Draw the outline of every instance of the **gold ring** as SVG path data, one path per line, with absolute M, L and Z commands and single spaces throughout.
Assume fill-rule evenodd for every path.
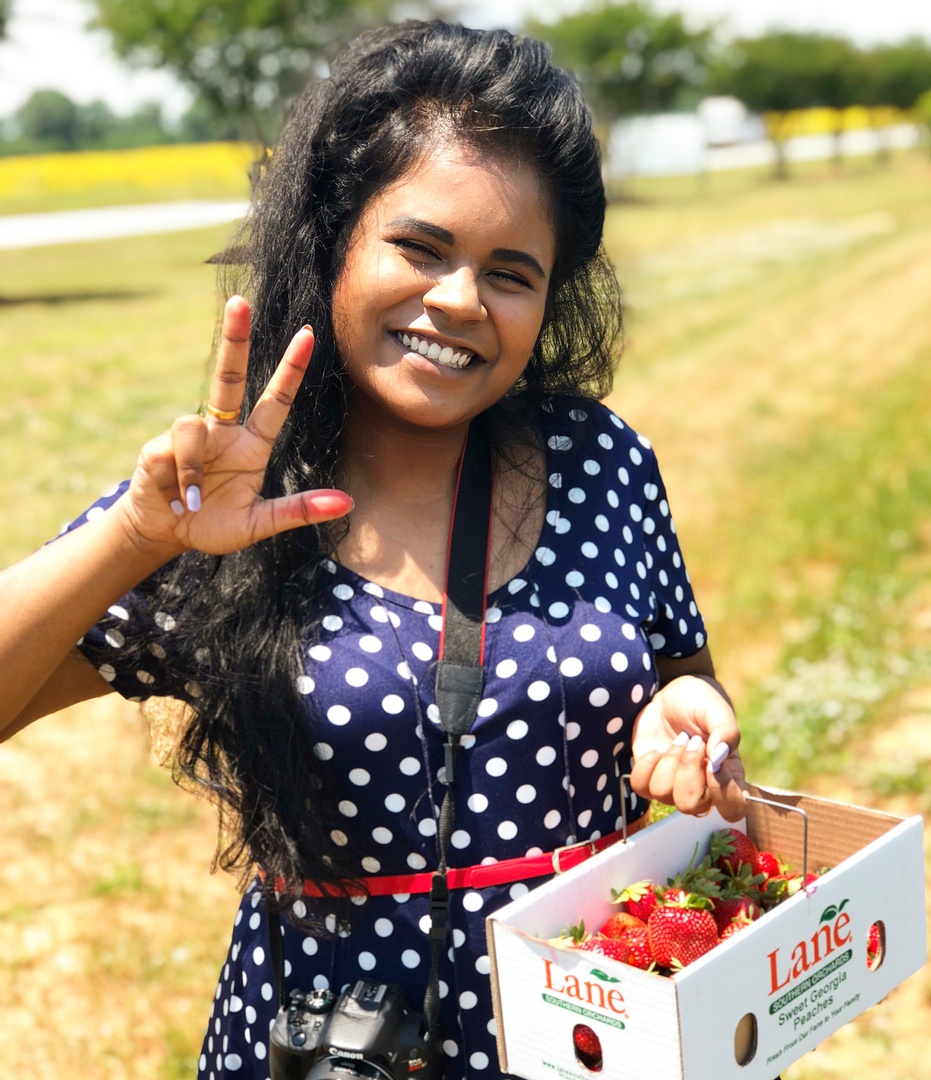
M 212 417 L 219 421 L 224 422 L 238 421 L 240 414 L 240 409 L 230 410 L 220 410 L 208 402 L 204 404 L 206 412 Z

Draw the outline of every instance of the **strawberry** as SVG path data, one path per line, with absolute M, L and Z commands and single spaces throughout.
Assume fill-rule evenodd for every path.
M 645 928 L 646 924 L 643 919 L 624 911 L 620 911 L 611 914 L 601 925 L 598 932 L 601 936 L 609 938 L 625 938 L 629 931 L 636 928 Z
M 644 880 L 628 886 L 620 891 L 612 890 L 613 900 L 620 906 L 621 910 L 633 915 L 646 922 L 650 914 L 657 904 L 656 885 L 652 881 Z
M 765 850 L 760 850 L 758 853 L 754 871 L 768 879 L 777 875 L 785 871 L 785 866 L 777 856 L 770 852 Z
M 728 873 L 735 874 L 739 872 L 741 865 L 747 864 L 753 869 L 756 865 L 759 853 L 755 844 L 744 832 L 732 827 L 716 831 L 712 836 L 710 844 L 710 854 L 714 865 Z
M 602 1051 L 599 1038 L 592 1028 L 583 1024 L 576 1024 L 573 1030 L 573 1039 L 578 1059 L 585 1067 L 594 1072 L 600 1071 L 602 1067 Z
M 584 946 L 585 950 L 599 953 L 611 959 L 624 963 L 628 963 L 630 949 L 627 938 L 592 937 Z
M 648 928 L 645 924 L 642 930 L 633 929 L 627 934 L 626 942 L 629 952 L 626 963 L 642 970 L 649 970 L 654 966 L 655 962 L 650 942 Z
M 875 970 L 879 966 L 882 950 L 882 936 L 880 928 L 878 924 L 875 923 L 870 926 L 868 933 L 867 956 L 867 962 L 868 966 L 871 970 Z
M 762 907 L 753 900 L 749 895 L 727 897 L 716 902 L 712 914 L 719 933 L 722 937 L 726 927 L 735 922 L 739 923 L 741 928 L 763 915 Z
M 751 920 L 735 919 L 724 927 L 720 934 L 720 939 L 722 942 L 729 939 L 751 924 Z
M 803 887 L 807 887 L 817 881 L 817 875 L 809 871 L 804 877 L 801 872 L 786 871 L 767 880 L 763 890 L 764 904 L 769 908 L 783 902 L 798 893 Z
M 682 903 L 663 903 L 654 910 L 648 921 L 649 941 L 656 963 L 664 968 L 676 969 L 686 966 L 706 953 L 718 943 L 718 931 L 711 913 L 703 907 L 690 906 L 690 899 Z

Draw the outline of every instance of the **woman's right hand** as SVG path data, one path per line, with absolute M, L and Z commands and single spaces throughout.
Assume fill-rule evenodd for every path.
M 321 489 L 268 500 L 259 495 L 271 450 L 290 409 L 313 352 L 313 331 L 306 325 L 296 333 L 260 399 L 242 423 L 238 416 L 243 401 L 248 358 L 250 310 L 244 298 L 233 296 L 226 304 L 209 401 L 215 412 L 233 414 L 236 419 L 222 419 L 213 414 L 184 416 L 175 422 L 170 431 L 150 441 L 142 449 L 128 491 L 117 504 L 133 542 L 150 551 L 160 551 L 166 559 L 192 548 L 216 555 L 227 554 L 287 530 L 340 517 L 353 508 L 350 495 L 336 489 Z

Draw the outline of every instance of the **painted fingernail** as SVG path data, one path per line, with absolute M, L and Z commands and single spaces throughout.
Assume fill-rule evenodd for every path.
M 175 499 L 170 502 L 170 508 L 176 516 L 182 516 L 186 509 L 180 500 Z
M 201 493 L 199 487 L 195 486 L 191 486 L 186 489 L 185 496 L 185 502 L 188 510 L 192 512 L 197 512 L 201 507 Z
M 673 743 L 674 746 L 685 746 L 689 741 L 689 737 L 688 733 L 683 731 L 679 733 Z
M 687 741 L 686 750 L 692 752 L 699 750 L 704 746 L 704 741 L 701 735 L 695 734 Z
M 730 746 L 726 743 L 722 742 L 716 746 L 709 756 L 712 772 L 717 773 L 724 761 L 730 755 Z

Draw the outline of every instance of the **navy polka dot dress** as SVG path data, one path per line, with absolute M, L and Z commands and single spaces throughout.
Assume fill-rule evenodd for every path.
M 448 859 L 450 866 L 471 866 L 543 852 L 613 832 L 621 826 L 619 777 L 630 769 L 629 742 L 633 719 L 657 688 L 653 653 L 687 657 L 704 646 L 705 637 L 650 444 L 601 405 L 555 400 L 543 415 L 548 481 L 545 522 L 536 548 L 522 572 L 488 597 L 484 695 L 473 730 L 464 740 L 463 767 L 455 788 L 455 824 Z M 442 797 L 443 737 L 432 691 L 441 620 L 438 606 L 391 592 L 331 562 L 331 599 L 320 636 L 306 648 L 299 684 L 318 756 L 337 776 L 339 823 L 332 839 L 358 853 L 359 875 L 402 875 L 436 868 L 438 818 Z M 416 893 L 359 898 L 349 924 L 338 918 L 326 899 L 302 899 L 296 912 L 314 919 L 314 934 L 283 926 L 286 987 L 341 989 L 361 977 L 401 984 L 419 1008 L 430 972 L 428 896 Z M 269 1028 L 278 1006 L 261 891 L 255 882 L 242 899 L 200 1057 L 200 1080 L 267 1080 Z M 447 1080 L 499 1078 L 484 919 L 495 908 L 547 880 L 453 891 L 447 945 L 440 972 L 442 1038 Z M 85 636 L 80 646 L 105 677 L 128 698 L 197 692 L 171 684 L 172 617 L 136 609 L 131 593 Z M 121 665 L 121 649 L 130 633 L 147 637 L 151 664 Z M 627 815 L 632 821 L 646 809 L 634 796 Z M 90 510 L 102 513 L 118 490 Z

